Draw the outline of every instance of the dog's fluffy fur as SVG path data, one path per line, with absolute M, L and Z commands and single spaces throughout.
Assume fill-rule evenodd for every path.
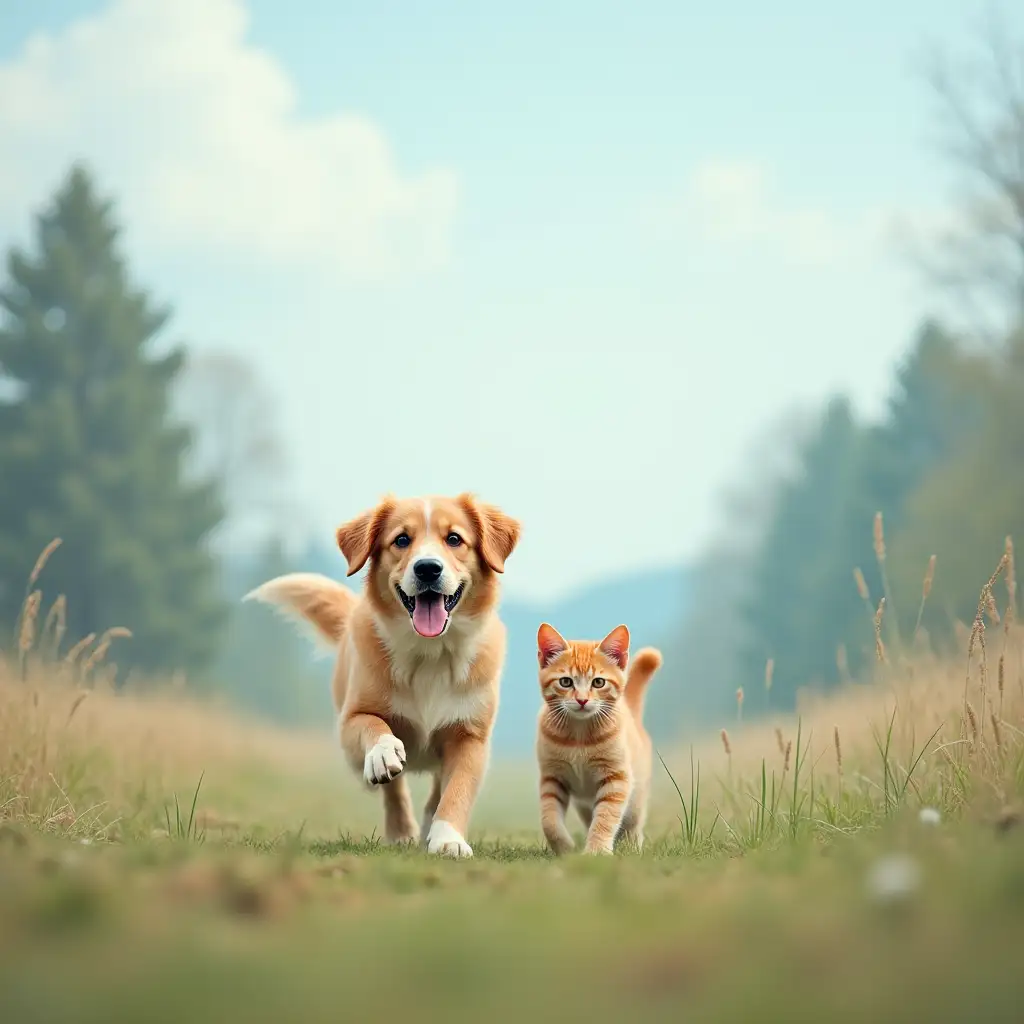
M 343 752 L 368 785 L 382 787 L 387 841 L 415 841 L 421 836 L 429 852 L 458 857 L 473 854 L 465 838 L 470 815 L 486 770 L 505 654 L 505 629 L 497 614 L 500 575 L 519 538 L 520 525 L 497 508 L 463 494 L 456 498 L 388 499 L 337 529 L 337 541 L 352 576 L 369 563 L 364 592 L 360 597 L 328 578 L 313 574 L 288 574 L 265 583 L 248 596 L 274 604 L 310 622 L 338 651 L 332 686 Z M 434 781 L 419 829 L 404 771 L 430 772 Z

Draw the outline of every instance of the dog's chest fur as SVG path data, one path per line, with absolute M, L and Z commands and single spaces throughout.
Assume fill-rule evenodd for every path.
M 409 749 L 410 767 L 415 769 L 421 759 L 413 752 L 431 753 L 431 737 L 441 729 L 458 723 L 476 720 L 492 696 L 488 688 L 469 684 L 470 671 L 479 646 L 479 632 L 451 632 L 438 640 L 425 640 L 417 636 L 399 635 L 388 638 L 393 686 L 390 695 L 391 714 L 397 719 L 393 726 Z

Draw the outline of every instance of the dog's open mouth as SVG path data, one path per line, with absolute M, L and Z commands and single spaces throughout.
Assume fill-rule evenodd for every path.
M 414 628 L 419 635 L 428 638 L 440 636 L 447 627 L 450 615 L 463 595 L 465 584 L 461 584 L 453 594 L 446 595 L 433 591 L 425 591 L 413 596 L 406 594 L 399 585 L 396 590 L 404 606 L 410 615 Z

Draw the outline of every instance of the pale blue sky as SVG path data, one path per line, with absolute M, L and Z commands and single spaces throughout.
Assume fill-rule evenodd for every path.
M 196 345 L 226 345 L 251 354 L 278 398 L 294 464 L 294 488 L 306 522 L 322 534 L 390 488 L 404 494 L 472 488 L 524 519 L 524 543 L 507 570 L 510 591 L 541 597 L 607 574 L 691 557 L 714 527 L 716 492 L 736 470 L 749 439 L 785 409 L 843 388 L 868 412 L 880 405 L 892 367 L 930 303 L 889 239 L 898 218 L 937 223 L 949 180 L 929 147 L 929 96 L 914 68 L 928 39 L 954 43 L 982 18 L 989 5 L 946 0 L 825 4 L 788 0 L 700 5 L 673 3 L 338 3 L 325 0 L 57 0 L 31 5 L 4 0 L 0 23 L 0 237 L 19 238 L 73 156 L 87 157 L 121 205 L 128 251 L 144 280 L 177 308 L 176 330 Z

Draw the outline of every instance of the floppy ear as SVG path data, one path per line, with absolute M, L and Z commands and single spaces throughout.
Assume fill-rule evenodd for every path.
M 541 669 L 545 667 L 557 656 L 567 650 L 568 645 L 561 635 L 548 623 L 542 623 L 538 631 L 537 643 L 538 647 L 538 658 Z
M 507 515 L 495 506 L 478 502 L 469 494 L 462 494 L 459 500 L 474 522 L 478 533 L 478 545 L 481 556 L 490 569 L 498 573 L 503 573 L 505 562 L 512 552 L 518 542 L 521 530 L 520 523 Z
M 620 670 L 625 670 L 628 661 L 630 636 L 626 625 L 620 625 L 608 634 L 599 645 L 599 650 L 611 660 L 617 664 Z
M 376 507 L 365 512 L 339 527 L 336 532 L 337 543 L 348 564 L 347 576 L 351 576 L 360 571 L 376 548 L 380 533 L 387 518 L 395 508 L 394 498 L 386 497 Z

